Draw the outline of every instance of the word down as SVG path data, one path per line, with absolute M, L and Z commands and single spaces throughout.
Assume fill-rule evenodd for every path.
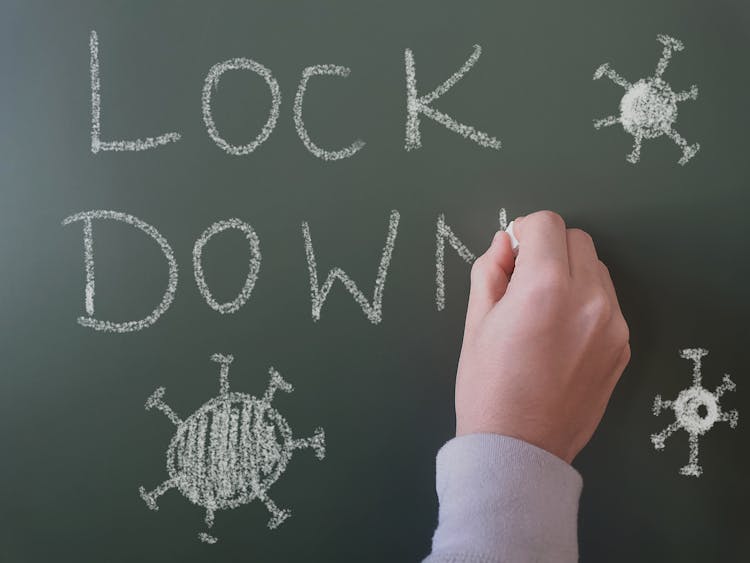
M 92 210 L 74 214 L 64 219 L 63 226 L 78 222 L 83 224 L 84 268 L 85 274 L 84 303 L 86 314 L 76 319 L 80 325 L 99 331 L 118 333 L 138 331 L 153 325 L 170 307 L 174 299 L 179 280 L 178 265 L 172 248 L 167 240 L 156 228 L 136 217 L 122 212 L 103 210 Z M 119 221 L 140 230 L 151 238 L 158 245 L 168 265 L 167 285 L 160 302 L 145 318 L 127 321 L 112 321 L 95 317 L 95 296 L 94 221 Z M 196 240 L 192 253 L 194 278 L 199 291 L 209 306 L 223 315 L 237 312 L 249 299 L 259 275 L 262 259 L 259 237 L 251 225 L 237 218 L 214 222 Z M 318 321 L 327 298 L 338 279 L 361 308 L 367 319 L 374 324 L 381 323 L 383 296 L 388 272 L 398 233 L 400 213 L 393 209 L 388 219 L 385 244 L 380 257 L 372 295 L 369 299 L 354 280 L 340 266 L 330 269 L 321 283 L 310 227 L 307 222 L 302 222 L 301 227 L 310 285 L 312 319 Z M 202 267 L 204 247 L 217 234 L 231 229 L 242 232 L 248 243 L 248 272 L 240 291 L 233 300 L 221 303 L 215 299 L 207 283 Z M 458 237 L 446 222 L 444 214 L 437 217 L 435 236 L 435 299 L 437 310 L 445 309 L 445 242 L 467 263 L 471 263 L 477 258 Z M 506 230 L 507 216 L 504 208 L 499 211 L 499 229 Z

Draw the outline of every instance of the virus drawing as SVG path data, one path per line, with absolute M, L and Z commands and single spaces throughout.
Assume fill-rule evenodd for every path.
M 698 88 L 694 85 L 687 91 L 675 93 L 667 82 L 663 81 L 662 76 L 668 65 L 674 51 L 681 51 L 685 48 L 681 41 L 660 33 L 656 38 L 664 46 L 661 58 L 658 62 L 653 76 L 641 79 L 632 84 L 623 78 L 606 63 L 601 65 L 594 73 L 594 81 L 605 76 L 626 90 L 621 100 L 619 117 L 614 115 L 595 120 L 593 126 L 597 129 L 621 123 L 626 132 L 635 138 L 633 150 L 626 158 L 630 163 L 637 163 L 640 158 L 641 144 L 644 139 L 652 139 L 665 135 L 674 141 L 682 151 L 682 156 L 678 162 L 682 165 L 686 164 L 698 151 L 701 146 L 697 143 L 690 145 L 673 127 L 678 115 L 677 103 L 690 99 L 695 100 L 698 95 Z
M 293 389 L 274 368 L 270 368 L 270 381 L 263 397 L 259 399 L 248 394 L 230 391 L 228 377 L 229 367 L 234 358 L 230 355 L 214 354 L 211 359 L 220 364 L 220 391 L 218 396 L 208 401 L 184 421 L 163 401 L 165 391 L 163 387 L 157 388 L 145 403 L 146 410 L 156 408 L 165 414 L 177 428 L 166 453 L 168 479 L 149 493 L 141 486 L 140 495 L 151 510 L 158 510 L 156 499 L 170 489 L 176 487 L 189 501 L 206 509 L 205 521 L 209 529 L 213 526 L 215 510 L 237 508 L 258 498 L 265 505 L 270 515 L 268 528 L 274 529 L 292 514 L 289 510 L 278 508 L 268 495 L 268 491 L 285 470 L 293 452 L 298 449 L 312 448 L 318 460 L 325 456 L 325 437 L 322 428 L 317 428 L 311 438 L 295 439 L 289 424 L 271 405 L 276 389 L 291 393 Z M 199 539 L 207 543 L 215 543 L 217 538 L 206 533 L 199 533 Z
M 654 398 L 653 413 L 658 416 L 664 408 L 674 410 L 676 420 L 660 432 L 652 435 L 651 440 L 656 450 L 664 449 L 666 439 L 675 431 L 681 428 L 688 433 L 690 450 L 688 464 L 679 470 L 682 475 L 698 477 L 702 474 L 702 468 L 698 463 L 699 448 L 698 438 L 712 428 L 717 421 L 727 421 L 732 429 L 738 425 L 738 413 L 735 409 L 727 412 L 722 411 L 719 400 L 726 391 L 733 391 L 736 386 L 728 374 L 724 375 L 722 384 L 712 393 L 701 385 L 701 358 L 709 354 L 707 350 L 699 348 L 681 350 L 680 357 L 693 360 L 693 385 L 681 391 L 675 401 L 662 400 L 660 394 Z

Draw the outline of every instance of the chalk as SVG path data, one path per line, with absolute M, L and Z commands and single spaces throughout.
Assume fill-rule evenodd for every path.
M 436 307 L 438 311 L 444 310 L 446 301 L 445 274 L 445 246 L 446 240 L 453 249 L 466 263 L 471 264 L 475 261 L 477 257 L 456 235 L 450 226 L 446 224 L 445 218 L 445 214 L 439 214 L 437 221 L 436 230 L 435 271 L 436 275 L 435 296 Z M 507 214 L 505 208 L 500 208 L 498 217 L 501 230 L 506 230 L 507 226 Z M 511 241 L 515 239 L 511 233 Z
M 519 246 L 519 242 L 516 237 L 513 230 L 513 225 L 514 221 L 511 221 L 508 225 L 505 231 L 509 236 L 511 243 L 511 245 L 514 256 L 518 255 Z

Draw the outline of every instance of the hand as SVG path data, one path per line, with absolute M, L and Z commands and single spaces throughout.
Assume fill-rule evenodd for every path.
M 489 249 L 475 261 L 471 273 L 471 287 L 463 342 L 456 383 L 457 436 L 473 433 L 494 433 L 518 438 L 544 449 L 570 463 L 591 438 L 602 417 L 614 387 L 630 358 L 629 333 L 607 267 L 599 260 L 591 237 L 580 229 L 568 229 L 560 216 L 550 211 L 540 211 L 515 220 L 514 233 L 520 244 L 518 257 L 514 260 L 509 237 L 504 231 L 496 234 Z

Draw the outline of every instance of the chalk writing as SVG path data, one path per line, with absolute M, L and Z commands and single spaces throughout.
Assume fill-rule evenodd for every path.
M 101 93 L 98 37 L 96 31 L 92 30 L 90 34 L 90 73 L 91 95 L 91 151 L 96 154 L 101 151 L 141 151 L 178 141 L 181 137 L 180 133 L 173 132 L 153 137 L 124 141 L 101 141 Z
M 348 77 L 350 73 L 350 69 L 344 66 L 330 65 L 316 65 L 304 69 L 295 98 L 294 107 L 294 121 L 297 132 L 305 147 L 314 155 L 322 160 L 333 161 L 350 157 L 364 147 L 365 142 L 359 139 L 354 141 L 351 145 L 337 151 L 328 151 L 317 146 L 310 138 L 305 128 L 302 115 L 303 107 L 303 100 L 307 85 L 310 77 L 327 75 L 343 77 Z
M 278 83 L 268 68 L 250 59 L 244 58 L 235 58 L 214 65 L 209 71 L 205 79 L 202 94 L 202 109 L 203 119 L 209 135 L 218 146 L 228 153 L 236 156 L 249 154 L 258 148 L 271 134 L 276 124 L 279 114 L 279 110 L 281 103 L 281 95 Z M 244 145 L 235 146 L 229 143 L 221 137 L 213 119 L 211 108 L 211 102 L 213 91 L 218 87 L 221 76 L 229 70 L 249 70 L 256 73 L 264 79 L 271 93 L 272 103 L 268 118 L 261 131 L 253 141 Z
M 259 239 L 252 227 L 239 219 L 235 218 L 217 222 L 207 228 L 195 243 L 193 251 L 193 263 L 195 280 L 201 294 L 212 308 L 221 313 L 233 313 L 243 306 L 249 298 L 257 279 L 261 261 L 261 256 Z M 227 229 L 237 229 L 244 232 L 250 246 L 249 270 L 241 292 L 233 301 L 221 304 L 214 299 L 207 285 L 202 267 L 202 249 L 211 237 Z
M 620 123 L 626 131 L 635 138 L 633 151 L 625 158 L 632 163 L 637 163 L 640 158 L 641 144 L 644 139 L 652 139 L 665 135 L 674 141 L 682 151 L 682 156 L 678 162 L 684 166 L 699 150 L 700 144 L 688 145 L 686 140 L 672 128 L 677 118 L 677 103 L 690 99 L 695 100 L 698 95 L 697 86 L 693 85 L 689 91 L 675 93 L 669 84 L 662 79 L 662 75 L 666 69 L 674 51 L 680 51 L 684 49 L 683 43 L 666 35 L 657 35 L 658 41 L 663 44 L 663 52 L 656 69 L 654 76 L 642 79 L 632 85 L 614 71 L 608 63 L 602 64 L 594 73 L 594 81 L 605 76 L 626 90 L 620 104 L 620 117 L 612 115 L 601 119 L 594 120 L 594 127 L 598 129 Z
M 276 390 L 292 392 L 293 388 L 272 366 L 269 370 L 270 380 L 263 397 L 259 399 L 249 394 L 230 391 L 228 376 L 233 357 L 229 355 L 214 354 L 211 359 L 220 364 L 220 386 L 219 395 L 205 403 L 184 421 L 164 401 L 165 387 L 158 387 L 145 403 L 146 411 L 155 408 L 163 412 L 177 428 L 167 450 L 166 465 L 169 478 L 149 493 L 142 485 L 138 493 L 150 509 L 158 511 L 157 498 L 174 487 L 189 501 L 206 509 L 205 522 L 209 530 L 213 525 L 216 510 L 236 508 L 257 499 L 263 503 L 271 515 L 267 525 L 271 529 L 276 528 L 291 515 L 291 510 L 279 508 L 268 495 L 269 489 L 285 471 L 295 450 L 311 448 L 320 461 L 325 457 L 325 435 L 322 428 L 317 428 L 311 438 L 294 439 L 291 427 L 278 411 L 271 406 Z M 205 532 L 199 534 L 199 540 L 208 543 L 216 543 L 217 538 Z
M 63 226 L 78 221 L 83 222 L 85 280 L 84 300 L 87 316 L 77 319 L 81 325 L 102 331 L 115 332 L 128 332 L 140 330 L 154 324 L 173 302 L 178 280 L 178 266 L 171 247 L 165 238 L 154 227 L 131 215 L 114 211 L 95 210 L 77 213 L 64 219 Z M 107 321 L 94 318 L 95 281 L 93 226 L 93 219 L 118 220 L 139 228 L 154 239 L 160 247 L 169 265 L 169 281 L 161 302 L 150 315 L 141 320 L 122 322 Z M 251 225 L 237 218 L 213 222 L 195 241 L 192 252 L 193 272 L 198 290 L 210 307 L 223 314 L 236 313 L 249 299 L 259 276 L 261 261 L 260 239 Z M 322 284 L 319 283 L 318 268 L 309 225 L 302 221 L 303 242 L 310 286 L 312 319 L 318 322 L 322 309 L 337 278 L 359 305 L 369 321 L 376 325 L 382 321 L 384 289 L 397 236 L 400 217 L 398 210 L 390 213 L 385 243 L 381 255 L 371 300 L 367 297 L 354 280 L 340 267 L 331 268 Z M 208 287 L 202 263 L 204 248 L 213 236 L 229 229 L 235 229 L 243 232 L 249 245 L 248 272 L 241 290 L 233 300 L 223 303 L 217 301 Z M 444 214 L 440 214 L 437 220 L 435 234 L 435 300 L 438 311 L 445 309 L 445 242 L 466 262 L 471 264 L 477 257 L 456 235 L 446 222 Z M 508 227 L 506 211 L 501 207 L 498 218 L 501 231 Z
M 466 245 L 456 236 L 451 227 L 446 224 L 444 214 L 440 214 L 437 219 L 436 230 L 435 271 L 436 273 L 435 298 L 437 310 L 441 311 L 445 309 L 445 242 L 447 241 L 450 245 L 464 261 L 470 264 L 476 260 L 476 255 L 470 251 Z M 501 208 L 499 212 L 499 219 L 500 229 L 504 231 L 507 227 L 507 216 L 505 208 Z
M 152 226 L 131 215 L 114 211 L 98 210 L 75 213 L 62 221 L 63 226 L 78 221 L 84 221 L 84 260 L 86 280 L 85 291 L 85 308 L 88 316 L 78 318 L 78 324 L 100 331 L 122 333 L 140 330 L 154 324 L 158 319 L 169 307 L 173 301 L 178 281 L 178 267 L 171 247 L 165 238 Z M 167 287 L 161 301 L 153 311 L 144 319 L 124 322 L 105 321 L 94 318 L 95 275 L 92 219 L 107 219 L 121 221 L 142 230 L 156 241 L 168 262 L 169 270 Z
M 367 298 L 354 281 L 339 267 L 335 267 L 329 271 L 324 283 L 319 286 L 317 265 L 308 223 L 302 222 L 302 229 L 310 281 L 312 308 L 312 316 L 315 321 L 319 320 L 322 308 L 335 280 L 339 279 L 361 308 L 370 322 L 377 325 L 382 319 L 382 301 L 386 278 L 397 235 L 400 216 L 397 210 L 393 210 L 390 215 L 386 242 L 382 253 L 374 288 L 372 303 L 368 302 Z
M 737 410 L 722 411 L 719 401 L 725 392 L 735 390 L 736 386 L 728 374 L 724 375 L 722 384 L 712 393 L 702 386 L 701 359 L 708 354 L 707 350 L 700 348 L 681 350 L 680 357 L 693 360 L 693 385 L 681 391 L 675 401 L 664 401 L 659 394 L 654 399 L 653 414 L 658 416 L 664 408 L 674 410 L 676 420 L 660 432 L 652 435 L 651 440 L 656 450 L 664 450 L 665 440 L 677 430 L 681 428 L 689 434 L 689 463 L 679 470 L 682 475 L 698 477 L 702 474 L 702 467 L 698 464 L 699 450 L 698 438 L 710 430 L 717 421 L 727 421 L 732 429 L 738 425 L 738 414 Z
M 507 215 L 505 208 L 501 208 L 498 215 L 500 230 L 507 230 L 508 226 Z
M 406 151 L 421 148 L 420 113 L 443 125 L 448 129 L 465 137 L 484 147 L 496 149 L 501 149 L 501 143 L 498 139 L 478 130 L 471 126 L 460 123 L 450 116 L 435 109 L 430 105 L 454 86 L 473 66 L 478 60 L 481 54 L 481 49 L 480 45 L 475 45 L 473 53 L 458 71 L 428 94 L 418 96 L 414 55 L 410 49 L 405 49 L 405 57 L 407 92 L 407 113 L 405 147 Z
M 253 152 L 269 138 L 276 126 L 280 113 L 282 99 L 280 86 L 269 68 L 249 58 L 238 57 L 212 65 L 204 80 L 201 97 L 202 116 L 209 137 L 224 151 L 235 156 L 247 155 Z M 214 120 L 212 109 L 212 99 L 223 74 L 232 70 L 249 70 L 263 78 L 271 94 L 271 105 L 267 119 L 261 130 L 252 141 L 241 145 L 232 144 L 222 137 Z M 420 96 L 417 89 L 416 70 L 414 55 L 410 49 L 404 50 L 406 78 L 406 102 L 407 112 L 405 142 L 405 150 L 413 150 L 421 147 L 420 117 L 423 115 L 485 148 L 500 149 L 502 144 L 498 139 L 471 126 L 461 123 L 449 115 L 434 108 L 432 104 L 451 89 L 478 61 L 482 51 L 480 45 L 475 45 L 472 53 L 465 63 L 446 80 L 430 92 Z M 91 149 L 94 154 L 103 151 L 142 151 L 181 140 L 181 133 L 173 132 L 142 139 L 115 141 L 101 141 L 101 90 L 98 34 L 93 29 L 90 33 L 91 136 Z M 303 101 L 310 78 L 314 76 L 329 76 L 348 77 L 352 71 L 348 67 L 330 64 L 306 66 L 299 82 L 293 106 L 293 119 L 297 133 L 307 150 L 323 161 L 335 161 L 351 157 L 366 145 L 360 138 L 340 150 L 326 150 L 313 142 L 304 124 L 303 117 Z

